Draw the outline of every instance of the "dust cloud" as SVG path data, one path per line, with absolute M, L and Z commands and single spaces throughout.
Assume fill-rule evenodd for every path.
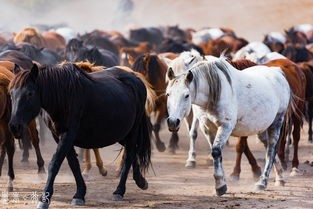
M 238 35 L 246 38 L 251 41 L 259 40 L 267 33 L 273 31 L 278 31 L 282 32 L 292 26 L 303 23 L 312 23 L 313 11 L 313 1 L 309 0 L 267 0 L 261 1 L 239 0 L 234 1 L 224 0 L 175 0 L 171 1 L 163 0 L 108 0 L 104 1 L 96 0 L 69 0 L 65 1 L 59 0 L 50 1 L 46 0 L 29 0 L 25 1 L 17 0 L 0 0 L 0 24 L 3 31 L 18 31 L 27 26 L 39 24 L 58 25 L 62 24 L 72 27 L 81 33 L 90 31 L 96 28 L 106 30 L 118 30 L 125 33 L 131 28 L 135 27 L 154 26 L 178 25 L 184 28 L 189 28 L 199 29 L 205 27 L 225 27 L 232 28 Z

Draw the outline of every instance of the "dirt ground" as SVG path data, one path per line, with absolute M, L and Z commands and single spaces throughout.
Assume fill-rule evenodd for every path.
M 212 208 L 242 208 L 246 209 L 255 208 L 313 208 L 313 167 L 305 162 L 313 162 L 313 144 L 307 143 L 307 127 L 305 126 L 302 133 L 300 148 L 300 168 L 304 175 L 293 177 L 289 177 L 290 169 L 285 173 L 286 186 L 282 187 L 274 187 L 274 172 L 272 172 L 268 187 L 265 192 L 253 192 L 254 183 L 248 162 L 244 156 L 242 163 L 242 173 L 239 182 L 233 182 L 228 178 L 228 193 L 221 197 L 216 197 L 214 188 L 213 167 L 206 166 L 206 161 L 208 150 L 208 145 L 201 133 L 197 142 L 198 153 L 197 158 L 197 168 L 188 170 L 184 166 L 186 158 L 189 140 L 185 126 L 180 131 L 180 147 L 175 156 L 166 151 L 161 153 L 154 149 L 152 159 L 153 167 L 146 176 L 149 183 L 149 190 L 141 191 L 130 177 L 127 182 L 127 190 L 123 201 L 119 202 L 112 201 L 112 194 L 118 183 L 115 170 L 116 166 L 115 159 L 120 145 L 114 145 L 100 151 L 109 174 L 105 177 L 100 176 L 93 158 L 93 167 L 89 177 L 86 181 L 87 187 L 86 204 L 85 208 L 158 208 L 162 209 L 187 208 L 207 209 Z M 36 172 L 36 161 L 34 153 L 31 149 L 29 164 L 21 163 L 21 150 L 17 149 L 15 157 L 15 167 L 16 179 L 14 183 L 14 192 L 9 194 L 5 192 L 6 188 L 7 177 L 2 176 L 0 180 L 0 208 L 20 209 L 35 208 L 35 197 L 41 193 L 44 186 L 46 175 L 39 176 Z M 71 208 L 70 203 L 75 190 L 75 183 L 66 161 L 62 166 L 61 170 L 55 181 L 55 191 L 50 208 Z M 234 145 L 235 139 L 231 137 L 229 146 L 223 150 L 223 163 L 227 177 L 231 173 L 234 163 L 235 149 Z M 264 166 L 264 149 L 262 144 L 257 142 L 256 137 L 251 137 L 249 143 L 261 166 Z M 46 142 L 42 147 L 43 155 L 47 166 L 55 146 L 52 142 Z M 164 127 L 161 134 L 165 142 L 168 143 L 169 133 Z M 4 201 L 7 194 L 9 202 Z M 4 172 L 8 169 L 5 163 Z

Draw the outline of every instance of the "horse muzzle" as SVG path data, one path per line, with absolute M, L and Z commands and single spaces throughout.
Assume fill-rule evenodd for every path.
M 170 116 L 167 120 L 167 124 L 168 124 L 169 131 L 173 132 L 177 132 L 179 130 L 180 126 L 180 119 L 175 118 L 171 117 Z
M 13 134 L 16 139 L 18 139 L 22 138 L 23 129 L 23 125 L 19 123 L 16 123 L 10 122 L 9 125 L 10 130 L 12 134 Z

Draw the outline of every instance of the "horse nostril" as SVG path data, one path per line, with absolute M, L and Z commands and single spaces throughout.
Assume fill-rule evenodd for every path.
M 180 123 L 180 120 L 178 119 L 177 118 L 176 123 L 177 128 Z

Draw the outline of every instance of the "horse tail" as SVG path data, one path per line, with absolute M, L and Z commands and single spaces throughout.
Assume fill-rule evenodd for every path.
M 151 163 L 151 140 L 150 140 L 152 132 L 152 127 L 149 118 L 145 112 L 144 112 L 141 119 L 139 127 L 139 134 L 136 145 L 137 147 L 136 152 L 137 158 L 141 172 L 144 173 L 147 171 Z

